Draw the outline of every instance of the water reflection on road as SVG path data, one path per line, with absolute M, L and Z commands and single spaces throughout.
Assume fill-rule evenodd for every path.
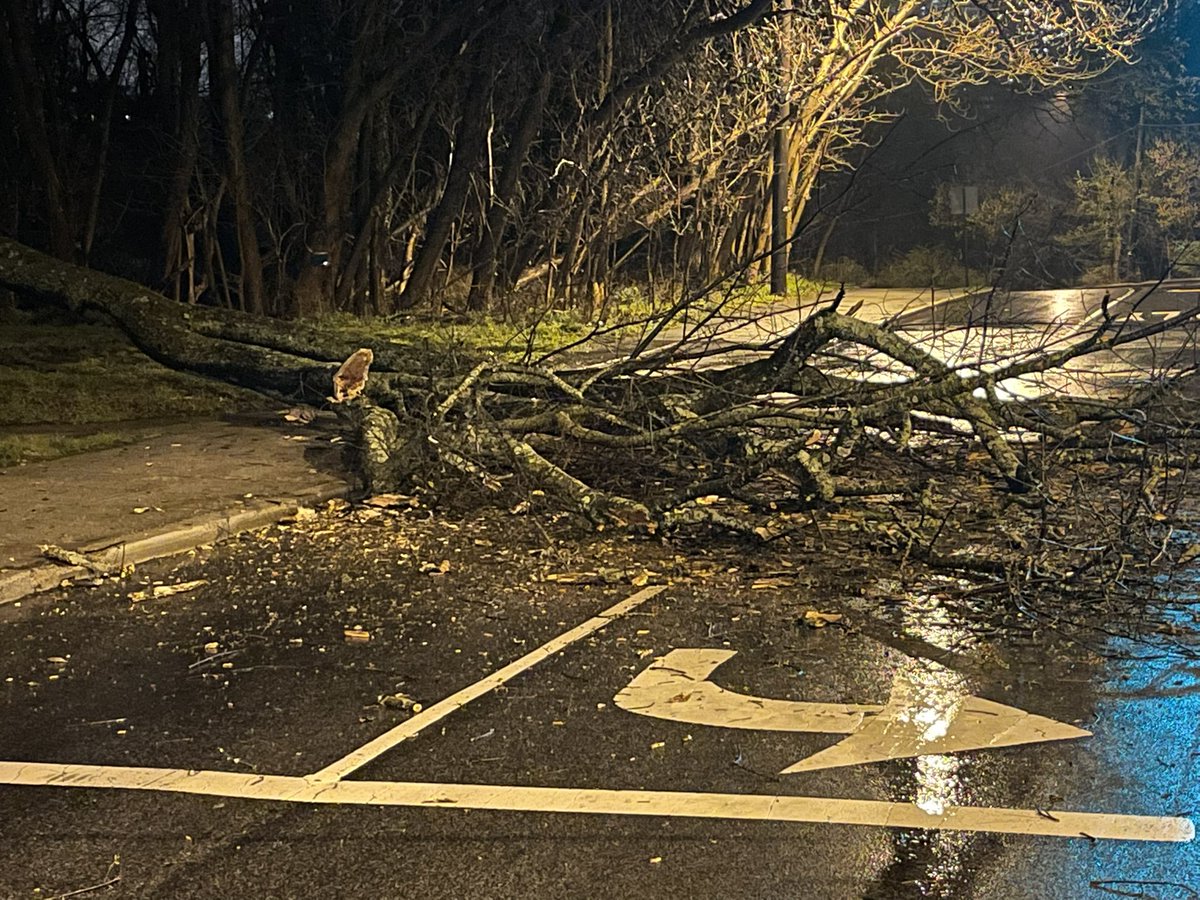
M 1194 286 L 1176 289 L 1121 286 L 970 295 L 939 294 L 931 304 L 928 294 L 910 290 L 852 289 L 843 304 L 844 310 L 856 309 L 855 317 L 884 326 L 966 376 L 992 371 L 1043 353 L 1061 350 L 1093 334 L 1104 321 L 1103 296 L 1110 294 L 1108 336 L 1131 333 L 1194 308 L 1200 298 Z M 1000 399 L 1043 397 L 1058 394 L 1114 399 L 1136 386 L 1200 363 L 1197 341 L 1197 322 L 1193 320 L 1161 333 L 1119 347 L 1078 357 L 1050 371 L 1005 379 L 995 386 Z M 730 310 L 704 324 L 670 331 L 672 341 L 685 336 L 689 348 L 740 347 L 747 359 L 754 356 L 745 349 L 781 338 L 805 318 L 831 303 L 831 295 L 816 300 L 769 309 Z M 838 344 L 824 365 L 833 374 L 874 382 L 902 381 L 914 374 L 885 355 L 862 346 Z M 715 358 L 708 356 L 684 365 L 726 365 L 739 354 L 734 353 Z
M 951 755 L 931 755 L 897 763 L 883 778 L 891 800 L 913 803 L 935 815 L 952 806 L 1014 805 L 1045 810 L 1047 817 L 1066 810 L 1200 818 L 1200 663 L 1180 639 L 1174 644 L 1115 637 L 1089 650 L 1059 638 L 1043 637 L 1015 644 L 1000 637 L 1008 664 L 956 671 L 915 655 L 883 653 L 879 666 L 892 680 L 892 700 L 902 693 L 909 707 L 909 724 L 933 738 L 945 731 L 968 694 L 990 696 L 1069 721 L 1075 718 L 1095 735 L 1080 742 L 1041 745 L 1036 752 L 993 750 Z M 944 831 L 909 830 L 893 833 L 891 858 L 878 874 L 878 896 L 1078 898 L 1120 895 L 1165 898 L 1200 898 L 1200 854 L 1194 846 L 1081 839 L 1064 841 L 1025 836 L 986 836 Z M 895 621 L 904 636 L 953 654 L 956 660 L 989 658 L 991 639 L 981 638 L 979 623 L 960 619 L 932 598 L 910 597 Z M 1183 604 L 1159 617 L 1163 629 L 1194 634 L 1197 608 Z
M 897 672 L 897 687 L 905 696 L 914 722 L 921 727 L 923 739 L 933 741 L 949 731 L 949 724 L 971 692 L 965 677 L 953 671 L 921 659 L 908 658 Z M 928 812 L 942 813 L 946 807 L 963 803 L 961 786 L 956 776 L 959 770 L 958 756 L 920 756 L 917 761 L 917 787 L 916 804 Z M 919 610 L 914 603 L 905 608 L 903 619 L 906 632 L 944 650 L 970 649 L 976 638 L 959 624 L 955 624 L 941 607 Z
M 1100 664 L 1092 681 L 1094 694 L 1092 719 L 1083 723 L 1094 735 L 1067 769 L 1059 771 L 1054 789 L 1062 808 L 1200 818 L 1200 666 L 1187 647 L 1156 645 L 1125 637 L 1114 637 L 1102 649 L 1110 658 Z M 1200 897 L 1200 852 L 1192 845 L 1080 840 L 1055 842 L 1032 838 L 1004 837 L 995 855 L 976 861 L 970 896 L 1002 898 L 1024 896 L 1070 900 L 1081 897 L 1131 896 L 1169 900 Z M 1163 612 L 1163 625 L 1194 633 L 1195 610 L 1183 606 Z
M 881 887 L 928 897 L 959 897 L 972 849 L 978 845 L 979 837 L 965 832 L 904 830 L 893 833 L 893 863 L 880 877 Z M 948 732 L 950 722 L 973 690 L 966 676 L 925 659 L 906 655 L 890 658 L 894 661 L 892 699 L 901 693 L 908 702 L 909 718 L 927 740 L 934 740 Z M 889 780 L 892 801 L 911 802 L 930 814 L 941 814 L 950 806 L 974 805 L 982 792 L 973 791 L 974 782 L 986 783 L 984 769 L 988 763 L 977 756 L 927 755 L 902 764 L 902 774 Z M 939 648 L 957 653 L 969 652 L 978 642 L 977 636 L 932 597 L 914 597 L 903 607 L 900 623 L 905 634 Z
M 1096 773 L 1096 801 L 1113 810 L 1200 817 L 1200 680 L 1195 663 L 1175 653 L 1157 651 L 1123 638 L 1110 641 L 1108 650 L 1121 658 L 1106 667 L 1104 681 L 1098 688 L 1093 756 Z M 1200 898 L 1200 849 L 1183 856 L 1152 845 L 1110 844 L 1094 847 L 1072 843 L 1069 865 L 1084 883 L 1108 880 L 1157 881 L 1177 883 L 1143 886 L 1146 896 Z M 1166 623 L 1190 627 L 1190 614 L 1182 607 L 1165 613 Z M 1113 886 L 1136 890 L 1136 885 Z

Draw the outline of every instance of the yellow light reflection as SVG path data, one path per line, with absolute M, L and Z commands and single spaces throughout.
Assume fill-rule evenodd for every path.
M 962 676 L 935 664 L 917 660 L 907 660 L 901 667 L 894 679 L 890 702 L 901 707 L 894 717 L 898 724 L 910 726 L 906 730 L 915 733 L 920 741 L 927 742 L 943 737 L 948 731 L 951 723 L 958 715 L 969 692 Z
M 958 757 L 946 755 L 919 756 L 916 761 L 917 783 L 914 801 L 919 808 L 932 815 L 942 815 L 948 807 L 961 804 L 962 787 L 958 777 L 960 762 Z
M 966 678 L 952 670 L 923 659 L 904 657 L 894 672 L 892 696 L 904 696 L 909 727 L 918 730 L 924 740 L 934 740 L 946 734 L 971 692 Z M 952 755 L 924 755 L 916 758 L 913 773 L 912 796 L 904 797 L 932 816 L 943 814 L 948 807 L 968 804 L 967 788 L 963 780 L 963 758 Z M 942 649 L 962 652 L 977 643 L 977 638 L 951 615 L 936 597 L 914 597 L 904 608 L 903 628 L 906 633 Z M 923 836 L 929 855 L 924 861 L 923 883 L 932 891 L 954 884 L 964 871 L 964 855 L 970 843 L 970 837 L 961 833 L 940 831 Z

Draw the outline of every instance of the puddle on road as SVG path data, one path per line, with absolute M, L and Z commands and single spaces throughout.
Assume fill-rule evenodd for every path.
M 1200 587 L 1194 571 L 1157 581 L 1171 593 L 1150 604 L 1143 598 L 1116 598 L 1106 605 L 1089 608 L 1009 606 L 985 594 L 953 601 L 932 591 L 906 595 L 889 609 L 856 598 L 850 604 L 890 625 L 897 647 L 910 654 L 897 664 L 894 653 L 884 664 L 913 691 L 922 685 L 943 699 L 980 690 L 977 674 L 988 673 L 993 698 L 1071 722 L 1073 713 L 1092 734 L 1073 749 L 1047 747 L 1023 788 L 1027 805 L 1053 815 L 1055 808 L 1200 818 L 1200 610 L 1196 603 Z M 891 856 L 876 882 L 882 889 L 900 884 L 926 897 L 1029 896 L 1030 885 L 1038 885 L 1038 897 L 1076 897 L 1110 884 L 1127 890 L 1158 883 L 1151 896 L 1191 898 L 1200 895 L 1200 855 L 1193 849 L 1127 842 L 1049 841 L 1024 838 L 913 830 L 893 833 Z M 922 756 L 895 764 L 887 776 L 893 798 L 932 811 L 950 806 L 987 803 L 998 785 L 1020 770 L 1019 749 L 1005 761 L 990 753 Z M 935 701 L 914 706 L 914 723 L 943 728 L 947 705 Z M 1013 698 L 994 694 L 1004 681 Z M 1200 537 L 1183 533 L 1175 538 L 1186 544 Z M 930 664 L 930 657 L 951 668 Z

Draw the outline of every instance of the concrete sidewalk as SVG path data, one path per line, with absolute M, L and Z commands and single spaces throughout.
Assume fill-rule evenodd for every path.
M 0 470 L 0 604 L 58 584 L 63 579 L 88 574 L 88 568 L 49 562 L 39 546 L 52 545 L 84 553 L 105 567 L 114 567 L 178 553 L 241 531 L 266 525 L 292 513 L 298 507 L 349 494 L 355 484 L 342 463 L 341 445 L 330 442 L 335 433 L 325 419 L 307 426 L 284 422 L 279 415 L 267 413 L 223 421 L 206 421 L 167 427 L 154 436 L 123 447 Z

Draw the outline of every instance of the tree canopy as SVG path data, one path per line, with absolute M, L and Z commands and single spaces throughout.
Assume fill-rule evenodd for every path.
M 772 131 L 787 130 L 788 230 L 794 233 L 819 172 L 851 163 L 850 151 L 869 139 L 888 95 L 917 80 L 945 98 L 964 85 L 996 81 L 1027 90 L 1084 79 L 1134 57 L 1137 40 L 1157 15 L 1154 4 L 1102 0 L 973 2 L 912 0 L 713 0 L 646 4 L 629 0 L 339 0 L 315 5 L 269 0 L 102 0 L 66 5 L 38 0 L 2 0 L 0 84 L 15 126 L 4 131 L 0 230 L 66 258 L 137 278 L 181 300 L 275 314 L 387 313 L 434 304 L 477 309 L 566 302 L 595 307 L 615 278 L 665 271 L 682 282 L 755 267 L 770 246 L 768 181 Z

